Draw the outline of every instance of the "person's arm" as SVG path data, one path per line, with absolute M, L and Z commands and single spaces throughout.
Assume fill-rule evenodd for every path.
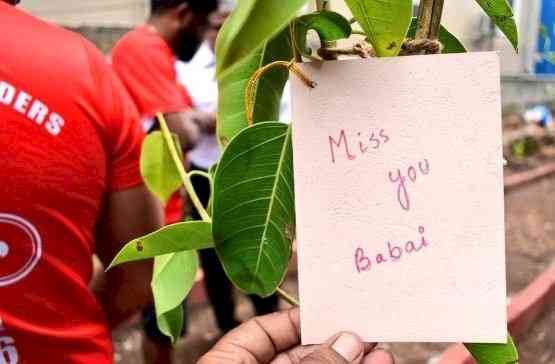
M 216 112 L 212 112 L 194 111 L 192 113 L 192 117 L 195 122 L 204 133 L 209 134 L 213 134 L 216 132 L 217 116 Z
M 191 112 L 186 111 L 182 112 L 164 114 L 168 127 L 172 133 L 176 134 L 179 138 L 183 152 L 187 151 L 193 148 L 197 144 L 200 137 L 200 128 L 194 120 Z
M 123 246 L 129 241 L 158 229 L 163 225 L 163 211 L 160 203 L 143 185 L 126 190 L 111 193 L 108 197 L 102 221 L 100 222 L 98 234 L 97 253 L 103 264 L 107 266 Z M 105 288 L 99 293 L 99 298 L 104 308 L 112 327 L 116 326 L 144 307 L 151 302 L 152 298 L 150 283 L 152 276 L 152 261 L 148 260 L 121 265 L 107 272 Z
M 91 72 L 91 83 L 90 94 L 98 96 L 99 131 L 102 133 L 107 160 L 106 188 L 97 226 L 96 253 L 106 268 L 123 246 L 131 240 L 159 229 L 163 223 L 163 212 L 161 204 L 145 187 L 140 172 L 140 157 L 142 143 L 145 137 L 140 120 L 140 116 L 136 106 L 120 80 L 105 60 L 102 54 L 89 42 L 83 39 L 83 46 L 88 55 Z M 150 283 L 152 276 L 152 261 L 143 261 L 136 263 L 125 264 L 109 271 L 105 277 L 105 287 L 98 295 L 111 325 L 115 326 L 152 301 Z
M 209 134 L 215 133 L 216 127 L 216 113 L 202 112 L 191 109 L 192 110 L 181 112 L 164 114 L 168 125 L 169 129 L 178 136 L 183 150 L 187 151 L 193 148 L 197 144 L 202 132 Z

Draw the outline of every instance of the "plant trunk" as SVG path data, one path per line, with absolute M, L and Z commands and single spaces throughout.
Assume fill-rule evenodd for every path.
M 316 5 L 317 11 L 329 10 L 329 0 L 316 0 Z
M 416 39 L 427 39 L 434 40 L 438 39 L 439 32 L 441 24 L 441 20 L 443 11 L 444 0 L 421 0 L 419 9 L 417 33 L 416 34 Z

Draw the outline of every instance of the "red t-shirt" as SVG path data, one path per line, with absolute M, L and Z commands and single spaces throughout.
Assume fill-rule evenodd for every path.
M 0 182 L 0 362 L 34 364 L 53 363 L 76 364 L 111 364 L 113 359 L 110 331 L 104 313 L 88 287 L 92 272 L 92 256 L 95 251 L 95 231 L 101 210 L 102 202 L 109 192 L 128 189 L 142 184 L 138 163 L 143 136 L 136 107 L 117 78 L 98 50 L 80 36 L 45 23 L 0 1 Z
M 134 100 L 139 110 L 143 121 L 151 119 L 159 112 L 164 114 L 185 111 L 192 107 L 192 101 L 186 90 L 177 82 L 176 57 L 167 43 L 156 31 L 152 26 L 143 25 L 126 34 L 116 45 L 112 52 L 112 65 Z M 166 222 L 171 224 L 182 220 L 183 201 L 176 193 L 170 200 L 166 208 Z

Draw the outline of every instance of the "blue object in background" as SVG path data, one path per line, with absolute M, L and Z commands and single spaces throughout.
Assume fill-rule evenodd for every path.
M 550 108 L 544 105 L 539 105 L 527 110 L 524 114 L 524 118 L 527 122 L 534 123 L 538 123 L 541 127 L 546 127 L 550 126 L 553 122 L 553 115 Z
M 555 74 L 555 0 L 542 0 L 541 17 L 541 23 L 542 27 L 538 39 L 538 51 L 542 58 L 536 65 L 536 73 L 543 74 Z

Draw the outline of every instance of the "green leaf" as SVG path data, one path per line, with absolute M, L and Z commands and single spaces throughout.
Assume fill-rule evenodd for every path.
M 217 74 L 221 75 L 235 65 L 273 38 L 293 20 L 300 9 L 309 1 L 307 0 L 241 0 L 222 28 L 219 34 L 216 47 L 217 61 Z
M 174 343 L 182 336 L 184 321 L 184 310 L 181 304 L 179 306 L 172 310 L 165 313 L 160 316 L 157 316 L 157 325 L 160 331 L 171 339 L 172 343 Z
M 514 157 L 521 158 L 531 157 L 532 156 L 540 151 L 541 147 L 538 141 L 535 137 L 531 136 L 525 136 L 527 137 L 520 138 L 515 141 L 511 144 L 511 152 Z
M 399 53 L 412 18 L 413 4 L 413 0 L 345 0 L 355 18 L 367 35 L 378 57 L 386 57 L 395 56 Z
M 514 14 L 510 4 L 507 0 L 476 0 L 476 1 L 499 28 L 507 37 L 517 52 L 518 52 L 518 31 L 514 17 Z
M 195 283 L 195 279 L 198 267 L 198 257 L 196 251 L 183 251 L 156 257 L 155 260 L 153 278 L 151 283 L 154 299 L 157 318 L 159 325 L 159 329 L 165 334 L 171 337 L 174 343 L 180 337 L 183 323 L 182 311 L 180 317 L 179 309 Z
M 292 149 L 291 136 L 291 127 L 277 122 L 267 122 L 258 124 L 244 130 L 233 139 L 225 151 L 216 172 L 214 201 L 213 230 L 217 253 L 228 276 L 238 288 L 248 293 L 265 297 L 274 293 L 286 274 L 290 258 L 295 228 Z
M 150 234 L 133 240 L 125 245 L 115 258 L 108 269 L 121 264 L 134 261 L 147 259 L 176 252 L 212 248 L 214 245 L 212 235 L 212 228 L 211 223 L 198 221 L 189 221 L 187 222 L 170 225 Z
M 517 363 L 519 359 L 518 351 L 511 337 L 509 335 L 507 344 L 465 344 L 466 348 L 468 349 L 479 364 L 510 364 Z
M 167 203 L 172 194 L 176 192 L 182 186 L 182 181 L 171 155 L 167 144 L 159 130 L 148 135 L 144 141 L 142 148 L 140 163 L 140 170 L 146 185 L 152 193 L 153 193 L 165 204 Z M 181 147 L 179 142 L 178 135 L 173 135 L 178 152 L 182 155 Z
M 301 53 L 305 55 L 310 55 L 310 49 L 308 49 L 306 44 L 308 31 L 312 29 L 318 33 L 320 40 L 323 44 L 341 39 L 349 38 L 352 32 L 351 25 L 349 21 L 341 15 L 335 12 L 329 11 L 321 11 L 308 14 L 297 18 L 295 25 L 295 35 L 296 45 Z
M 442 25 L 439 32 L 439 40 L 443 45 L 442 54 L 455 53 L 466 53 L 466 49 L 462 43 L 451 33 Z M 417 18 L 413 18 L 407 34 L 407 38 L 415 38 L 417 29 Z
M 293 58 L 291 40 L 287 29 L 269 41 L 235 67 L 232 72 L 226 74 L 218 80 L 219 94 L 218 134 L 221 145 L 226 146 L 235 135 L 248 126 L 245 110 L 245 90 L 252 75 L 261 67 L 277 60 L 289 61 Z M 255 104 L 253 117 L 254 122 L 272 120 L 279 120 L 280 104 L 285 84 L 289 76 L 289 72 L 284 68 L 276 68 L 267 72 L 259 81 L 254 97 Z

